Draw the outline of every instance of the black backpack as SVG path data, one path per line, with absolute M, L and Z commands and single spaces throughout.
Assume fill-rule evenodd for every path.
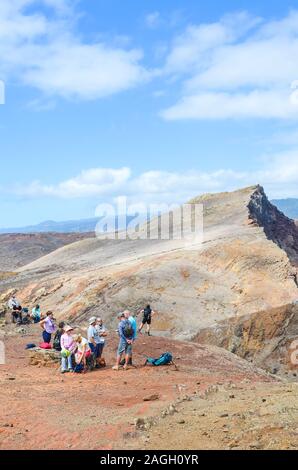
M 123 329 L 124 336 L 127 338 L 132 338 L 134 334 L 134 331 L 132 325 L 129 320 L 126 320 L 125 323 L 125 325 Z
M 149 307 L 150 308 L 146 307 L 144 310 L 144 318 L 148 319 L 150 318 L 152 313 L 152 309 Z
M 58 332 L 56 332 L 53 343 L 53 348 L 57 351 L 61 351 L 61 346 L 60 342 L 62 334 L 59 330 Z

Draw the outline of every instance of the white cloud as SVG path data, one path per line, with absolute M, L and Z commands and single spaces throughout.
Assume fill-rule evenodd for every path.
M 35 181 L 23 188 L 17 186 L 13 191 L 16 195 L 27 197 L 43 197 L 74 198 L 98 196 L 105 196 L 120 190 L 124 190 L 125 184 L 129 179 L 131 173 L 129 168 L 124 167 L 124 168 L 117 169 L 95 168 L 82 171 L 78 176 L 61 182 L 55 185 L 45 185 L 38 181 Z
M 245 13 L 239 13 L 225 17 L 216 23 L 188 27 L 184 34 L 175 39 L 165 67 L 165 74 L 181 74 L 184 78 L 181 100 L 161 113 L 165 119 L 223 119 L 236 117 L 261 118 L 275 118 L 284 119 L 298 117 L 297 104 L 291 100 L 291 83 L 298 78 L 298 11 L 292 11 L 287 17 L 279 21 L 265 22 L 259 18 L 254 18 Z
M 159 26 L 159 25 L 161 21 L 160 13 L 157 11 L 156 11 L 146 15 L 145 20 L 146 26 L 152 29 L 153 29 Z
M 238 40 L 261 21 L 259 18 L 255 18 L 245 12 L 224 16 L 219 22 L 215 23 L 188 26 L 185 32 L 181 35 L 174 39 L 172 49 L 169 54 L 166 63 L 166 71 L 169 73 L 177 72 L 184 73 L 198 66 L 201 67 L 208 66 L 212 53 L 224 45 L 233 43 Z
M 47 197 L 65 199 L 88 198 L 95 198 L 100 202 L 110 202 L 123 195 L 127 196 L 132 203 L 182 203 L 197 195 L 208 192 L 217 192 L 238 189 L 242 187 L 258 184 L 264 185 L 271 198 L 282 197 L 298 197 L 298 150 L 293 150 L 270 156 L 266 155 L 262 157 L 263 165 L 255 171 L 237 171 L 229 169 L 220 169 L 210 172 L 194 170 L 182 171 L 148 171 L 135 176 L 131 169 L 125 167 L 117 169 L 97 168 L 82 171 L 78 176 L 53 184 L 46 184 L 36 181 L 28 185 L 17 182 L 15 188 L 7 188 L 6 193 L 17 195 L 18 197 L 33 198 Z
M 270 90 L 255 90 L 247 93 L 224 93 L 208 92 L 187 96 L 183 98 L 175 105 L 167 109 L 160 114 L 167 120 L 188 119 L 206 119 L 253 118 L 277 118 L 281 119 L 288 118 L 298 118 L 298 105 L 293 105 L 290 98 L 289 94 L 283 90 L 276 91 Z
M 35 0 L 2 0 L 0 8 L 0 72 L 6 80 L 12 77 L 27 85 L 35 87 L 48 96 L 55 95 L 68 98 L 89 99 L 95 99 L 128 89 L 146 81 L 151 76 L 140 64 L 143 54 L 141 50 L 132 48 L 128 49 L 109 45 L 103 42 L 85 42 L 76 31 L 76 13 L 68 0 L 42 0 L 38 3 L 45 4 L 53 9 L 53 15 L 47 17 L 41 8 L 28 11 L 25 7 L 36 6 Z

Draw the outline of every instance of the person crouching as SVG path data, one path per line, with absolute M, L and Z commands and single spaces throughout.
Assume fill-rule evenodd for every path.
M 75 356 L 76 365 L 78 365 L 82 364 L 84 369 L 82 370 L 86 371 L 87 369 L 87 359 L 91 356 L 91 352 L 90 347 L 86 338 L 85 338 L 81 336 L 83 335 L 79 334 L 73 337 L 74 340 L 77 346 L 77 350 Z

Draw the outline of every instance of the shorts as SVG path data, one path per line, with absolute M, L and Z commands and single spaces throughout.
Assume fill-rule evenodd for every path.
M 126 340 L 120 339 L 120 341 L 118 347 L 118 354 L 119 356 L 123 354 L 131 356 L 132 354 L 132 344 L 128 344 Z
M 151 316 L 144 316 L 142 322 L 144 324 L 148 323 L 146 324 L 150 325 L 151 323 Z
M 100 348 L 101 344 L 96 344 L 96 345 L 95 347 L 93 343 L 89 343 L 89 346 L 91 350 L 95 357 L 95 358 L 99 358 L 101 353 L 101 349 Z

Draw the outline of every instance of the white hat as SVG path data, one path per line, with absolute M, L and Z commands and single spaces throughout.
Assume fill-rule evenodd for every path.
M 96 317 L 92 317 L 89 319 L 89 323 L 90 325 L 96 322 Z
M 74 330 L 74 328 L 68 325 L 64 327 L 64 331 L 66 332 Z

